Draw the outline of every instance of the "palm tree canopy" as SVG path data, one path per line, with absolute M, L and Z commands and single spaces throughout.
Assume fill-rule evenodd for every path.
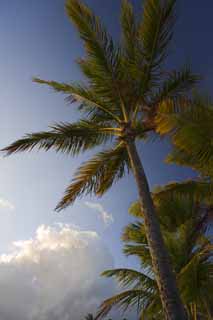
M 54 81 L 48 81 L 35 78 L 35 82 L 49 86 L 54 90 L 65 95 L 67 102 L 77 105 L 80 115 L 80 120 L 75 123 L 58 123 L 51 126 L 49 131 L 28 134 L 3 150 L 7 155 L 23 151 L 30 151 L 36 147 L 45 150 L 54 149 L 58 152 L 64 152 L 75 155 L 93 148 L 106 146 L 105 148 L 77 170 L 76 174 L 67 189 L 63 198 L 57 206 L 57 210 L 64 209 L 78 197 L 84 194 L 91 194 L 102 195 L 115 182 L 129 172 L 129 161 L 125 145 L 127 139 L 145 139 L 150 132 L 157 130 L 156 118 L 161 112 L 162 105 L 173 106 L 171 112 L 171 120 L 173 124 L 173 116 L 172 111 L 180 105 L 184 105 L 184 101 L 189 99 L 191 89 L 197 84 L 199 77 L 186 66 L 177 71 L 166 72 L 164 66 L 172 36 L 175 19 L 176 0 L 146 0 L 143 5 L 143 9 L 139 15 L 135 15 L 132 4 L 127 0 L 122 0 L 121 13 L 121 38 L 119 43 L 115 43 L 98 17 L 80 0 L 67 0 L 66 9 L 68 16 L 76 28 L 84 45 L 85 56 L 77 61 L 85 79 L 80 82 L 61 83 Z
M 209 197 L 206 202 L 204 196 L 199 202 L 192 191 L 192 197 L 187 193 L 181 192 L 187 185 L 186 184 L 170 184 L 160 188 L 153 194 L 154 201 L 160 222 L 165 242 L 172 260 L 174 271 L 176 272 L 179 289 L 190 319 L 195 319 L 193 318 L 192 306 L 196 306 L 196 314 L 202 315 L 201 319 L 210 319 L 211 315 L 213 288 L 212 240 L 207 232 L 213 217 L 212 198 L 210 206 Z M 121 293 L 104 301 L 101 306 L 98 316 L 105 316 L 114 307 L 120 308 L 125 311 L 130 307 L 136 307 L 140 315 L 141 319 L 163 319 L 162 308 L 155 278 L 152 267 L 152 263 L 143 223 L 143 213 L 137 202 L 130 207 L 130 213 L 138 219 L 135 223 L 130 224 L 125 228 L 122 238 L 125 244 L 124 248 L 124 252 L 127 256 L 132 255 L 138 257 L 142 271 L 120 268 L 122 269 L 107 270 L 102 274 L 107 277 L 114 277 L 125 290 Z

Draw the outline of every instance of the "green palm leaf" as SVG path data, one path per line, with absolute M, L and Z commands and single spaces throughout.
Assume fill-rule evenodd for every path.
M 95 60 L 96 66 L 102 72 L 111 77 L 117 62 L 112 40 L 108 35 L 99 18 L 100 17 L 95 16 L 91 10 L 82 2 L 78 0 L 69 0 L 66 4 L 66 10 L 68 15 L 76 27 L 82 39 L 85 44 L 85 48 L 89 58 L 93 61 Z
M 100 20 L 99 17 L 95 16 L 89 8 L 79 0 L 69 0 L 66 5 L 66 9 L 69 16 L 76 27 L 85 45 L 87 56 L 85 59 L 80 59 L 78 62 L 81 69 L 84 74 L 89 81 L 95 92 L 106 99 L 108 103 L 116 105 L 118 109 L 121 108 L 121 102 L 120 87 L 118 82 L 120 71 L 120 52 L 115 46 L 111 37 L 107 33 Z
M 21 139 L 16 141 L 7 147 L 2 150 L 7 153 L 6 155 L 22 151 L 30 151 L 36 147 L 43 150 L 47 151 L 52 148 L 58 152 L 62 152 L 67 153 L 74 155 L 97 146 L 104 144 L 112 138 L 112 133 L 108 130 L 104 130 L 104 128 L 94 124 L 95 123 L 88 121 L 82 120 L 72 124 L 66 123 L 55 124 L 50 131 L 28 134 Z
M 167 159 L 168 162 L 177 161 L 179 164 L 191 166 L 195 169 L 199 170 L 200 172 L 210 176 L 212 175 L 213 153 L 212 141 L 213 141 L 212 129 L 213 117 L 213 105 L 210 99 L 196 94 L 192 99 L 184 103 L 177 109 L 175 109 L 172 103 L 169 103 L 162 105 L 156 118 L 157 130 L 160 134 L 166 134 L 171 136 L 171 139 L 175 149 Z
M 133 8 L 132 4 L 127 0 L 123 0 L 122 2 L 121 13 L 121 17 L 122 37 L 122 46 L 127 59 L 130 63 L 134 63 L 136 54 L 136 49 L 138 38 L 137 39 L 138 33 L 137 26 Z
M 104 318 L 111 310 L 115 305 L 118 309 L 125 311 L 124 312 L 128 309 L 128 308 L 136 306 L 138 309 L 138 311 L 142 309 L 147 303 L 152 295 L 152 294 L 145 291 L 133 289 L 131 290 L 125 291 L 106 300 L 101 304 L 100 309 L 100 310 L 97 315 L 97 318 Z
M 79 105 L 79 110 L 84 111 L 88 114 L 88 113 L 92 113 L 96 114 L 98 111 L 102 116 L 104 120 L 114 120 L 118 123 L 120 121 L 118 115 L 116 114 L 117 110 L 111 105 L 107 102 L 99 95 L 96 94 L 95 91 L 81 84 L 71 84 L 61 83 L 54 81 L 48 81 L 37 78 L 34 78 L 33 81 L 40 84 L 44 84 L 49 86 L 57 92 L 60 92 L 66 95 L 66 99 L 71 103 L 77 102 Z
M 179 183 L 175 182 L 174 183 L 170 183 L 162 188 L 156 188 L 154 193 L 154 197 L 157 201 L 157 199 L 164 201 L 167 199 L 171 199 L 177 198 L 182 199 L 187 198 L 185 197 L 191 198 L 192 201 L 203 202 L 209 204 L 213 203 L 213 185 L 211 182 L 203 180 L 199 179 L 201 180 L 187 180 L 184 182 Z
M 151 258 L 148 245 L 145 231 L 143 223 L 139 222 L 134 222 L 136 223 L 132 223 L 125 227 L 125 228 L 122 235 L 122 239 L 125 244 L 123 250 L 124 254 L 127 256 L 135 256 L 139 258 L 140 263 L 143 268 L 146 268 L 146 272 L 150 273 L 151 277 L 153 272 L 152 268 L 150 268 L 151 264 Z
M 90 194 L 101 195 L 107 191 L 111 186 L 115 182 L 124 176 L 125 172 L 129 167 L 129 162 L 125 146 L 121 143 L 113 148 L 103 152 L 99 153 L 80 167 L 77 171 L 70 186 L 66 190 L 64 196 L 57 206 L 55 210 L 61 210 L 74 202 L 76 198 L 81 196 L 84 194 Z
M 195 301 L 199 301 L 201 295 L 206 298 L 209 295 L 213 295 L 213 266 L 210 258 L 212 255 L 212 245 L 208 245 L 204 248 L 198 249 L 196 253 L 192 257 L 189 261 L 182 269 L 178 276 L 181 290 L 183 296 L 186 303 L 189 304 Z M 206 287 L 209 287 L 208 291 L 203 289 Z
M 139 36 L 143 44 L 143 53 L 146 64 L 144 70 L 144 75 L 142 83 L 142 87 L 144 95 L 152 87 L 156 85 L 156 81 L 160 80 L 159 79 L 160 73 L 160 68 L 167 54 L 167 50 L 171 40 L 173 34 L 174 16 L 174 12 L 176 1 L 174 0 L 158 1 L 160 0 L 146 0 L 144 5 L 143 14 L 143 20 L 142 22 Z
M 174 71 L 170 73 L 163 83 L 162 86 L 154 96 L 153 99 L 152 104 L 157 106 L 160 102 L 161 103 L 167 99 L 172 99 L 176 113 L 178 109 L 178 106 L 180 109 L 183 105 L 183 101 L 177 99 L 183 97 L 184 97 L 189 94 L 192 88 L 194 88 L 200 79 L 200 77 L 192 72 L 189 66 L 185 66 L 179 71 Z
M 107 270 L 102 273 L 102 276 L 107 277 L 112 277 L 116 279 L 120 285 L 124 286 L 133 286 L 134 289 L 141 289 L 150 291 L 154 291 L 157 289 L 155 281 L 147 275 L 138 271 L 130 269 L 128 269 L 122 268 L 124 269 L 119 269 Z

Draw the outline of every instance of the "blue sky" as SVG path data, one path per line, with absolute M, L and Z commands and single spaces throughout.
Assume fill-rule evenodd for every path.
M 1 131 L 0 148 L 5 146 L 25 133 L 47 129 L 48 125 L 58 121 L 74 121 L 78 118 L 75 108 L 65 103 L 62 96 L 54 93 L 49 89 L 32 83 L 31 78 L 37 76 L 46 79 L 61 81 L 77 80 L 82 78 L 74 60 L 83 54 L 82 45 L 74 28 L 70 23 L 64 11 L 64 0 L 15 0 L 11 1 L 1 0 L 0 37 L 1 41 L 0 60 L 0 73 L 1 93 L 0 97 L 1 119 Z M 136 265 L 135 261 L 123 258 L 119 237 L 123 228 L 130 220 L 127 213 L 130 203 L 137 198 L 137 193 L 132 176 L 127 177 L 112 188 L 102 199 L 86 198 L 79 200 L 71 207 L 59 214 L 53 211 L 65 188 L 70 181 L 74 171 L 81 162 L 87 160 L 91 153 L 74 158 L 54 153 L 35 152 L 28 154 L 20 154 L 7 158 L 0 158 L 1 183 L 0 188 L 0 199 L 7 200 L 13 205 L 15 209 L 0 207 L 0 222 L 2 226 L 0 234 L 0 253 L 6 253 L 11 247 L 11 241 L 32 238 L 35 231 L 41 224 L 50 225 L 57 223 L 66 223 L 79 226 L 82 230 L 93 230 L 97 232 L 113 256 L 115 265 Z M 174 39 L 168 64 L 172 69 L 190 61 L 195 71 L 204 75 L 203 88 L 211 93 L 211 85 L 213 81 L 213 70 L 212 59 L 213 53 L 212 34 L 213 24 L 212 15 L 213 5 L 212 0 L 201 1 L 187 0 L 179 0 L 178 5 L 178 20 Z M 169 149 L 168 143 L 158 143 L 140 146 L 140 152 L 151 187 L 171 181 L 194 177 L 194 173 L 187 169 L 164 165 L 163 160 Z M 119 37 L 119 26 L 118 21 L 120 1 L 116 0 L 87 0 L 87 2 L 103 20 L 115 38 Z M 94 207 L 95 203 L 103 206 L 104 210 L 113 216 L 113 221 L 107 229 Z M 140 8 L 140 1 L 134 0 L 136 11 Z M 94 205 L 89 207 L 84 201 L 88 201 Z

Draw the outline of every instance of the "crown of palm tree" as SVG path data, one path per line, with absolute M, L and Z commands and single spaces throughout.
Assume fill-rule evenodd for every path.
M 181 295 L 188 313 L 188 319 L 212 319 L 212 302 L 213 286 L 212 239 L 208 235 L 207 230 L 213 217 L 213 208 L 209 205 L 209 201 L 206 202 L 206 197 L 202 197 L 200 203 L 194 198 L 195 194 L 192 187 L 191 194 L 182 192 L 186 188 L 186 184 L 170 184 L 162 188 L 159 188 L 153 195 L 154 202 L 156 207 L 166 245 L 171 257 Z M 132 255 L 138 257 L 142 271 L 121 268 L 121 269 L 108 270 L 103 273 L 103 276 L 110 277 L 114 277 L 126 290 L 104 301 L 101 306 L 97 317 L 105 317 L 114 306 L 125 311 L 130 308 L 136 307 L 141 319 L 164 319 L 162 311 L 162 307 L 153 271 L 151 258 L 145 232 L 143 221 L 143 213 L 137 201 L 130 208 L 130 213 L 140 219 L 134 223 L 130 224 L 125 228 L 122 238 L 125 244 L 124 248 L 124 252 L 127 256 Z M 195 182 L 192 182 L 196 191 Z
M 106 30 L 98 17 L 94 15 L 90 9 L 79 0 L 68 0 L 66 6 L 67 14 L 76 27 L 84 44 L 85 52 L 85 57 L 78 60 L 78 64 L 86 80 L 79 83 L 61 83 L 54 81 L 47 81 L 35 78 L 35 82 L 48 85 L 56 91 L 65 94 L 66 98 L 70 104 L 77 104 L 81 119 L 75 123 L 61 123 L 51 126 L 49 131 L 29 134 L 4 149 L 7 155 L 17 152 L 31 150 L 37 147 L 46 151 L 53 148 L 58 152 L 65 152 L 71 155 L 75 155 L 97 147 L 105 145 L 105 149 L 80 166 L 56 209 L 61 210 L 72 204 L 76 198 L 84 194 L 92 194 L 101 195 L 106 192 L 111 185 L 128 173 L 130 166 L 125 143 L 129 139 L 145 139 L 150 132 L 157 131 L 161 133 L 157 128 L 158 124 L 156 119 L 162 111 L 162 106 L 169 106 L 172 116 L 161 120 L 161 129 L 164 124 L 173 123 L 173 111 L 189 99 L 190 91 L 200 78 L 191 72 L 190 68 L 185 66 L 179 71 L 165 72 L 164 64 L 173 33 L 174 15 L 176 0 L 145 0 L 142 14 L 136 17 L 131 3 L 127 0 L 122 0 L 121 19 L 122 34 L 120 43 L 116 44 Z

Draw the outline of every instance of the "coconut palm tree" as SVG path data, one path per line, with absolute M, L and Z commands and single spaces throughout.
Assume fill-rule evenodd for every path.
M 204 197 L 200 203 L 188 194 L 180 193 L 182 184 L 172 184 L 158 190 L 153 196 L 165 242 L 173 263 L 173 267 L 176 273 L 179 290 L 190 320 L 204 319 L 208 320 L 212 319 L 213 274 L 212 245 L 210 237 L 207 233 L 210 221 L 213 217 L 213 208 L 207 203 Z M 162 307 L 153 270 L 149 248 L 146 237 L 143 219 L 143 215 L 139 203 L 134 203 L 130 209 L 131 214 L 141 219 L 136 222 L 127 226 L 124 231 L 122 238 L 125 244 L 124 251 L 126 255 L 133 255 L 138 257 L 140 262 L 140 266 L 143 271 L 139 271 L 130 269 L 117 269 L 105 271 L 103 275 L 109 277 L 114 277 L 126 290 L 108 299 L 102 303 L 98 317 L 106 316 L 110 310 L 114 307 L 120 308 L 126 310 L 133 306 L 137 307 L 141 319 L 153 320 L 158 319 L 165 319 L 162 312 Z
M 61 123 L 51 126 L 49 131 L 28 134 L 3 150 L 9 155 L 16 152 L 31 150 L 36 147 L 47 151 L 51 149 L 71 155 L 75 155 L 100 146 L 108 146 L 78 169 L 62 200 L 57 205 L 56 209 L 61 210 L 73 203 L 77 197 L 87 194 L 103 195 L 113 184 L 131 170 L 134 175 L 139 194 L 140 204 L 143 209 L 146 233 L 152 258 L 152 262 L 163 305 L 167 318 L 171 320 L 185 319 L 184 309 L 180 299 L 168 254 L 166 250 L 150 192 L 145 172 L 137 150 L 136 142 L 145 138 L 156 129 L 155 119 L 162 104 L 171 104 L 176 111 L 178 104 L 184 104 L 190 90 L 198 82 L 198 77 L 191 72 L 189 67 L 184 67 L 179 71 L 165 72 L 164 65 L 173 32 L 176 0 L 144 0 L 143 13 L 136 17 L 131 3 L 127 0 L 122 0 L 121 19 L 122 35 L 120 43 L 116 44 L 107 32 L 100 20 L 86 5 L 79 0 L 68 0 L 66 6 L 67 14 L 76 27 L 83 42 L 86 56 L 78 60 L 78 64 L 87 81 L 79 83 L 59 83 L 55 81 L 47 81 L 36 78 L 35 82 L 48 85 L 56 91 L 65 94 L 68 102 L 77 104 L 80 112 L 80 120 L 74 123 Z

